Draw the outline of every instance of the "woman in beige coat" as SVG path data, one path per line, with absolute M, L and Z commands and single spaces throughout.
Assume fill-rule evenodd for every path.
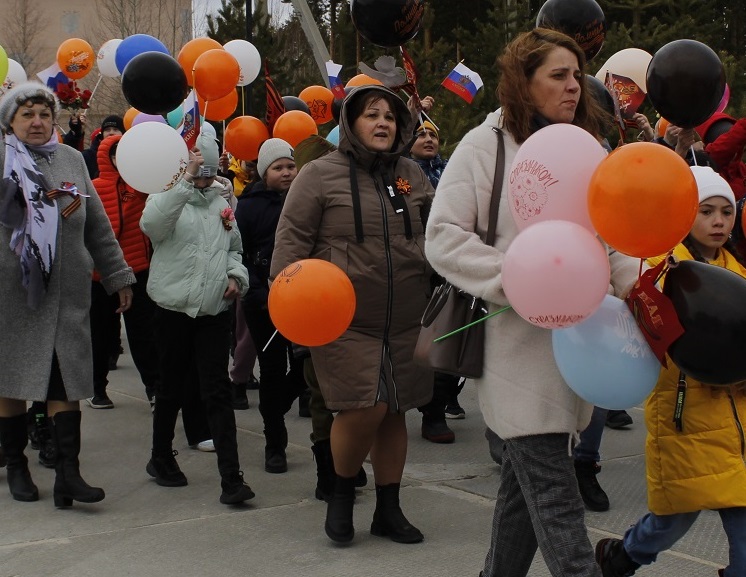
M 328 506 L 325 530 L 332 541 L 349 542 L 354 534 L 352 519 L 355 477 L 369 451 L 375 476 L 377 501 L 371 532 L 376 535 L 386 535 L 396 542 L 420 542 L 423 534 L 409 523 L 399 508 L 399 489 L 407 450 L 406 411 L 425 404 L 432 395 L 432 375 L 411 362 L 428 291 L 428 272 L 424 254 L 424 225 L 434 190 L 415 162 L 403 157 L 414 125 L 408 107 L 393 92 L 377 85 L 358 88 L 345 99 L 340 116 L 340 149 L 306 165 L 290 188 L 277 229 L 271 275 L 276 276 L 284 267 L 301 259 L 314 258 L 330 261 L 347 273 L 355 288 L 357 309 L 349 329 L 335 342 L 310 350 L 324 400 L 329 408 L 338 412 L 332 427 L 331 442 L 336 478 L 334 494 Z

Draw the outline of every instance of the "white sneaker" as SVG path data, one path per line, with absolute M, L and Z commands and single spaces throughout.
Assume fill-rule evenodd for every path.
M 212 439 L 208 439 L 199 443 L 195 445 L 191 445 L 191 448 L 196 449 L 200 451 L 207 452 L 215 452 L 215 448 L 214 443 Z

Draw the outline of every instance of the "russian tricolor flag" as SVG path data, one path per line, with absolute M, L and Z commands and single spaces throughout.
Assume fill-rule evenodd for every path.
M 56 93 L 58 83 L 66 84 L 70 81 L 64 74 L 56 62 L 47 68 L 39 72 L 36 76 L 49 88 Z
M 479 89 L 483 87 L 483 83 L 479 74 L 470 69 L 462 63 L 458 63 L 441 84 L 447 89 L 458 95 L 468 103 L 472 102 Z
M 345 95 L 344 85 L 343 84 L 340 76 L 343 66 L 330 60 L 325 63 L 329 80 L 330 88 L 336 99 L 344 99 Z

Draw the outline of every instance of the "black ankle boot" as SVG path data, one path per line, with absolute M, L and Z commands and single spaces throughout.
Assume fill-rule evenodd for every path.
M 371 527 L 371 534 L 378 536 L 388 536 L 392 541 L 400 543 L 420 543 L 424 538 L 423 534 L 407 520 L 400 508 L 399 499 L 400 483 L 394 483 L 383 486 L 376 484 L 376 506 Z
M 81 416 L 80 411 L 66 411 L 58 413 L 49 419 L 50 428 L 57 452 L 55 467 L 56 475 L 54 487 L 54 505 L 59 508 L 71 506 L 73 501 L 88 503 L 93 503 L 101 501 L 106 497 L 103 489 L 89 486 L 82 478 L 79 469 L 79 459 L 81 436 L 80 432 Z
M 603 577 L 631 577 L 640 566 L 629 557 L 623 545 L 623 541 L 611 538 L 601 539 L 596 545 L 595 550 L 595 558 L 601 569 Z
M 265 428 L 264 432 L 266 441 L 265 452 L 265 471 L 269 473 L 278 474 L 285 473 L 288 469 L 286 453 L 286 449 L 288 442 L 287 430 L 283 422 Z
M 315 491 L 315 495 L 316 499 L 328 502 L 333 495 L 336 475 L 335 475 L 330 442 L 329 438 L 324 440 L 314 443 L 312 449 L 316 463 L 317 471 L 317 483 Z
M 350 542 L 354 537 L 353 514 L 353 509 L 355 497 L 355 477 L 351 477 L 347 478 L 336 475 L 335 480 L 334 492 L 328 503 L 325 525 L 325 530 L 328 537 L 335 542 L 344 543 Z
M 609 498 L 598 482 L 597 475 L 601 468 L 595 461 L 574 460 L 574 465 L 576 477 L 582 499 L 585 505 L 589 510 L 599 512 L 607 511 L 610 507 Z
M 24 453 L 25 448 L 28 442 L 26 413 L 17 416 L 0 418 L 0 443 L 4 449 L 7 471 L 7 480 L 11 494 L 15 500 L 27 502 L 35 501 L 39 499 L 38 489 L 32 480 L 28 466 L 28 460 Z

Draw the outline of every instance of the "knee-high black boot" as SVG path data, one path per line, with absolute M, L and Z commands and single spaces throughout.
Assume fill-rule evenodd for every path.
M 371 527 L 371 534 L 378 536 L 388 536 L 392 541 L 400 543 L 420 543 L 424 538 L 423 534 L 407 520 L 400 508 L 399 497 L 400 483 L 393 483 L 381 486 L 376 484 L 376 506 Z
M 331 498 L 328 502 L 325 529 L 327 536 L 335 542 L 346 543 L 351 541 L 354 537 L 353 514 L 353 509 L 355 497 L 355 477 L 345 478 L 336 474 L 334 492 Z
M 0 417 L 0 443 L 4 449 L 7 471 L 7 479 L 10 491 L 15 500 L 29 502 L 39 500 L 38 490 L 31 477 L 28 467 L 28 460 L 23 452 L 28 442 L 26 420 L 26 412 L 20 415 L 9 417 Z
M 56 446 L 57 454 L 55 466 L 56 476 L 54 487 L 54 503 L 56 507 L 67 507 L 72 505 L 73 500 L 86 503 L 94 503 L 103 500 L 105 496 L 104 489 L 89 486 L 81 477 L 79 469 L 79 459 L 81 436 L 80 428 L 81 420 L 81 411 L 66 411 L 58 413 L 49 419 L 51 432 Z

